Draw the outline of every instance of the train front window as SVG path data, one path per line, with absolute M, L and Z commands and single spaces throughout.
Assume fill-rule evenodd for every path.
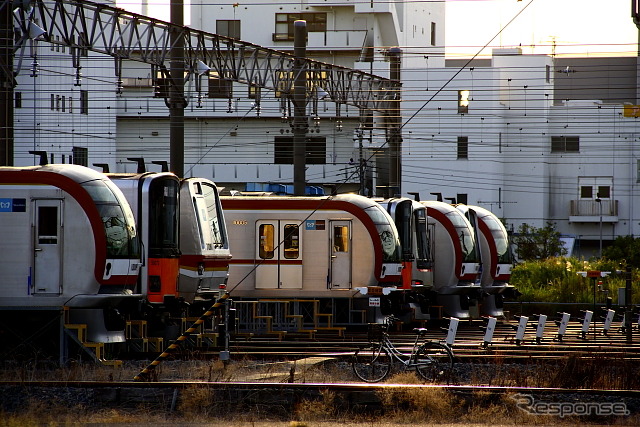
M 82 184 L 83 188 L 88 192 L 95 203 L 103 223 L 107 245 L 106 249 L 108 258 L 135 258 L 140 256 L 139 243 L 136 231 L 134 216 L 128 204 L 124 198 L 118 196 L 114 190 L 115 186 L 111 182 L 99 181 L 93 181 Z
M 487 225 L 495 242 L 498 256 L 498 263 L 505 264 L 511 264 L 513 261 L 512 254 L 510 250 L 508 235 L 506 230 L 502 224 L 493 218 L 489 217 L 482 218 Z
M 416 265 L 418 269 L 427 269 L 432 267 L 430 252 L 430 248 L 428 242 L 427 228 L 426 209 L 419 209 L 414 212 L 416 227 Z
M 215 245 L 220 246 L 224 245 L 226 239 L 225 230 L 221 213 L 222 210 L 218 195 L 216 188 L 206 183 L 202 183 L 202 192 L 205 202 L 207 211 L 208 225 L 211 235 L 212 243 Z
M 468 222 L 463 215 L 463 214 L 458 211 L 453 211 L 446 215 L 450 219 L 454 226 L 459 239 L 463 257 L 463 262 L 474 263 L 479 261 L 479 253 L 476 249 L 475 235 Z
M 372 219 L 375 225 L 382 244 L 383 254 L 383 262 L 401 262 L 401 248 L 397 230 L 391 221 L 391 219 L 379 205 L 373 205 L 364 209 L 365 213 Z
M 178 228 L 179 224 L 178 207 L 178 193 L 179 181 L 171 179 L 161 179 L 152 181 L 149 193 L 149 204 L 150 208 L 149 217 L 149 253 L 153 256 L 158 256 L 167 255 L 166 251 L 173 253 L 177 253 L 178 245 Z
M 397 204 L 395 215 L 395 222 L 398 232 L 403 253 L 404 261 L 412 261 L 414 258 L 412 251 L 411 221 L 412 201 L 405 201 Z

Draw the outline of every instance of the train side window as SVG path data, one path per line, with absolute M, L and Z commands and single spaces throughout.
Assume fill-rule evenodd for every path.
M 259 226 L 259 254 L 260 258 L 265 259 L 272 259 L 274 256 L 274 226 L 271 224 L 264 224 Z
M 40 206 L 38 209 L 38 244 L 57 244 L 58 228 L 58 208 L 54 206 Z
M 299 228 L 297 224 L 286 224 L 284 227 L 284 257 L 287 259 L 297 259 L 299 256 Z
M 348 227 L 346 226 L 334 226 L 334 234 L 333 238 L 334 248 L 334 252 L 349 252 Z

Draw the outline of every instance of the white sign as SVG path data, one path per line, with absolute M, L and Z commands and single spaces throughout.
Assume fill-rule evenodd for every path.
M 380 298 L 378 297 L 370 297 L 369 300 L 369 307 L 380 307 Z

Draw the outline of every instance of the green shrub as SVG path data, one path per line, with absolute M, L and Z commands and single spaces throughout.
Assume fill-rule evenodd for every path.
M 586 303 L 593 302 L 595 283 L 597 299 L 601 302 L 608 296 L 617 301 L 618 288 L 625 287 L 626 281 L 623 267 L 618 262 L 606 259 L 592 261 L 588 261 L 572 257 L 553 257 L 541 260 L 535 260 L 522 262 L 513 268 L 510 284 L 516 287 L 522 294 L 520 301 L 551 302 L 563 302 Z M 638 281 L 638 269 L 633 269 L 632 274 L 633 304 L 640 302 L 640 285 Z M 590 270 L 609 271 L 609 276 L 595 279 L 583 276 L 578 272 L 585 272 Z M 623 273 L 618 273 L 621 269 Z

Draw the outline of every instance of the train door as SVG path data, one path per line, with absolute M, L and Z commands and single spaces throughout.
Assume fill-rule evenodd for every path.
M 58 294 L 62 292 L 61 286 L 63 241 L 61 232 L 62 228 L 62 220 L 63 204 L 62 200 L 36 199 L 34 203 L 34 216 L 33 220 L 34 238 L 34 251 L 33 294 Z
M 302 245 L 299 225 L 297 221 L 277 220 L 257 221 L 256 228 L 257 244 L 256 251 L 256 288 L 269 289 L 285 288 L 290 289 L 302 289 Z
M 352 284 L 351 274 L 352 270 L 351 225 L 351 221 L 339 220 L 334 221 L 330 221 L 331 253 L 331 261 L 329 286 L 333 289 L 350 289 Z

